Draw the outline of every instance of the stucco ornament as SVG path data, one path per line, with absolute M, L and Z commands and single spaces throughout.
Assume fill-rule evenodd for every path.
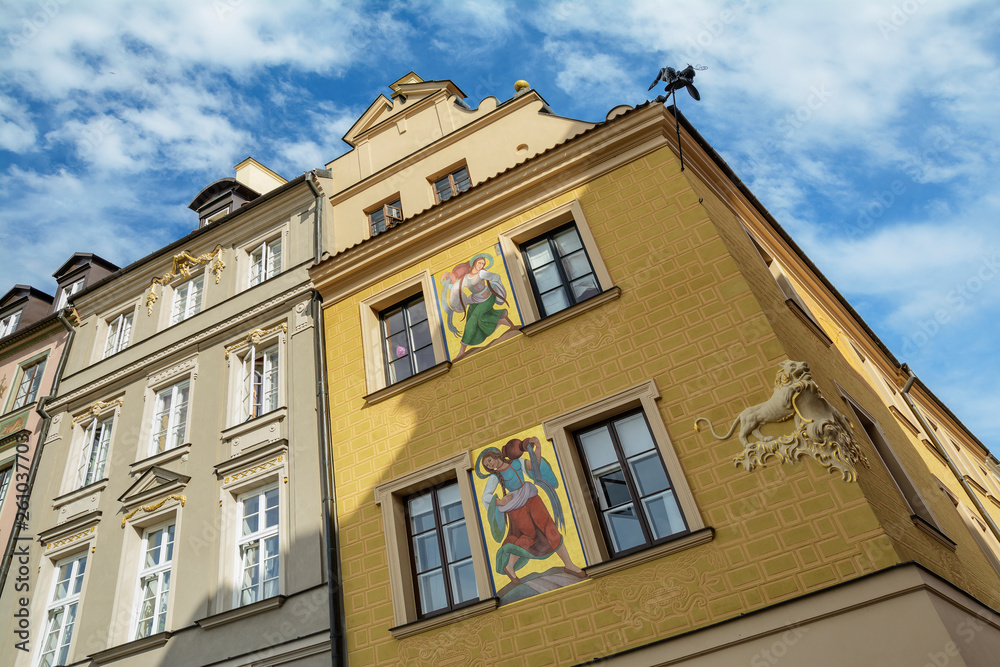
M 738 417 L 725 435 L 717 435 L 708 419 L 700 417 L 695 420 L 695 431 L 701 431 L 699 423 L 704 421 L 715 438 L 721 440 L 729 439 L 739 425 L 739 438 L 745 450 L 734 458 L 734 464 L 750 471 L 776 457 L 780 463 L 794 463 L 805 456 L 811 456 L 816 462 L 832 471 L 838 471 L 846 482 L 857 481 L 856 464 L 861 461 L 867 468 L 869 463 L 853 436 L 851 423 L 824 398 L 812 377 L 807 363 L 789 360 L 781 363 L 775 379 L 773 395 L 763 403 L 746 408 Z M 794 427 L 790 434 L 768 437 L 759 430 L 766 424 L 783 422 L 794 418 Z
M 223 252 L 223 247 L 219 243 L 212 251 L 196 257 L 185 251 L 174 256 L 171 269 L 160 277 L 153 279 L 146 297 L 147 315 L 151 315 L 153 306 L 158 299 L 155 289 L 157 285 L 166 285 L 178 276 L 182 276 L 186 279 L 192 276 L 191 268 L 212 262 L 212 270 L 215 276 L 216 285 L 220 282 L 221 273 L 226 266 L 222 258 Z

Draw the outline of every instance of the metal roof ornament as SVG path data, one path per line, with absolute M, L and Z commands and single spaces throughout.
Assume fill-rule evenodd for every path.
M 665 102 L 668 96 L 672 98 L 673 107 L 677 112 L 676 97 L 676 89 L 686 88 L 688 92 L 696 101 L 700 101 L 700 94 L 693 83 L 697 71 L 706 70 L 706 66 L 688 64 L 683 70 L 678 71 L 671 67 L 665 67 L 660 69 L 655 80 L 650 86 L 648 90 L 652 90 L 658 83 L 662 82 L 666 84 L 665 91 L 666 95 L 661 95 L 656 98 L 656 102 Z M 675 112 L 675 123 L 678 139 L 678 146 L 681 164 L 681 171 L 684 170 L 682 150 L 678 116 Z

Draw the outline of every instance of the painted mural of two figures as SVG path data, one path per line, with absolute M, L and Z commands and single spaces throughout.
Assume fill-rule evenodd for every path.
M 522 439 L 512 438 L 501 447 L 489 446 L 479 451 L 475 464 L 476 485 L 482 505 L 480 511 L 487 534 L 487 544 L 495 544 L 494 567 L 496 573 L 507 577 L 510 583 L 497 592 L 503 602 L 511 602 L 584 579 L 586 575 L 570 554 L 564 534 L 567 528 L 563 502 L 558 491 L 560 484 L 558 472 L 542 454 L 541 440 L 534 435 Z M 581 563 L 581 550 L 578 539 L 571 545 Z M 554 556 L 562 563 L 562 567 L 544 562 Z M 576 538 L 575 527 L 571 525 L 572 537 Z
M 469 260 L 458 265 L 451 271 L 440 276 L 443 288 L 442 303 L 446 305 L 446 320 L 448 329 L 452 335 L 460 339 L 459 351 L 452 359 L 457 360 L 465 356 L 469 348 L 481 346 L 502 326 L 507 327 L 507 332 L 515 333 L 518 327 L 510 317 L 512 309 L 508 296 L 509 292 L 500 274 L 491 270 L 496 260 L 493 253 L 485 252 L 476 255 Z M 463 326 L 461 333 L 456 325 L 456 317 Z

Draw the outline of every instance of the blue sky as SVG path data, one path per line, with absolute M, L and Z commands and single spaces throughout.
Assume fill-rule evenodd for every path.
M 347 150 L 340 137 L 386 85 L 412 69 L 425 79 L 453 79 L 476 105 L 484 96 L 510 97 L 514 80 L 527 79 L 560 114 L 597 122 L 615 105 L 648 100 L 647 87 L 661 66 L 707 65 L 697 78 L 702 102 L 681 96 L 679 106 L 892 350 L 911 367 L 987 445 L 1000 454 L 1000 354 L 994 341 L 1000 320 L 1000 66 L 1000 5 L 990 1 L 780 2 L 708 0 L 526 3 L 462 2 L 351 3 L 231 0 L 151 2 L 47 0 L 28 2 L 0 3 L 0 287 L 26 282 L 52 293 L 51 273 L 75 251 L 94 252 L 122 266 L 189 232 L 197 222 L 186 206 L 198 191 L 250 155 L 289 178 L 326 163 Z

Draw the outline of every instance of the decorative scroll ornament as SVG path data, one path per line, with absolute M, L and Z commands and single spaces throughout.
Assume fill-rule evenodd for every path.
M 171 270 L 165 273 L 160 277 L 153 279 L 146 297 L 147 315 L 151 315 L 153 306 L 158 298 L 155 291 L 156 285 L 164 286 L 180 275 L 187 279 L 192 276 L 191 269 L 192 267 L 212 262 L 212 270 L 215 275 L 215 281 L 218 285 L 225 264 L 222 258 L 223 248 L 219 243 L 211 252 L 195 257 L 185 251 L 174 256 Z
M 122 528 L 125 528 L 129 519 L 136 515 L 139 511 L 148 512 L 157 510 L 169 500 L 172 499 L 179 501 L 182 508 L 186 505 L 186 497 L 178 494 L 172 494 L 155 503 L 139 507 L 126 514 L 123 518 L 121 524 Z
M 235 481 L 249 476 L 277 465 L 283 461 L 283 455 L 280 455 L 275 458 L 257 465 L 235 474 L 224 478 L 224 483 L 228 483 L 231 481 Z
M 46 545 L 46 550 L 55 548 L 82 538 L 96 531 L 96 526 L 91 526 L 91 527 L 83 531 Z
M 236 343 L 225 347 L 226 351 L 225 358 L 229 359 L 231 353 L 243 347 L 250 345 L 258 345 L 263 338 L 280 330 L 287 335 L 287 324 L 283 323 L 266 330 L 262 329 L 255 329 L 250 332 L 242 339 Z
M 79 422 L 90 418 L 95 417 L 107 409 L 116 406 L 122 406 L 124 402 L 124 398 L 119 398 L 109 402 L 98 401 L 91 405 L 86 412 L 75 417 L 71 423 L 71 430 Z
M 851 423 L 823 397 L 812 377 L 807 363 L 789 360 L 781 363 L 774 384 L 774 394 L 763 403 L 746 408 L 738 417 L 725 435 L 717 435 L 709 420 L 703 417 L 695 419 L 695 430 L 700 431 L 699 422 L 705 421 L 715 439 L 724 440 L 730 438 L 739 425 L 739 437 L 745 450 L 734 458 L 734 464 L 750 471 L 772 458 L 777 458 L 780 463 L 794 463 L 808 454 L 824 467 L 838 471 L 846 482 L 857 481 L 856 465 L 859 461 L 869 468 L 869 462 L 853 437 Z M 780 436 L 766 436 L 759 430 L 766 424 L 783 422 L 794 418 L 793 433 Z M 750 440 L 752 434 L 757 440 Z

